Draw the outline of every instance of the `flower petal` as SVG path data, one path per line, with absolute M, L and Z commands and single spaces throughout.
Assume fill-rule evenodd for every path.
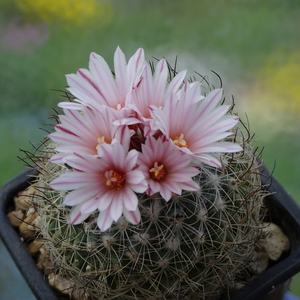
M 132 190 L 128 188 L 124 188 L 122 192 L 124 206 L 128 211 L 132 211 L 136 210 L 136 208 L 138 204 L 138 200 L 137 196 Z
M 70 217 L 70 221 L 72 225 L 76 225 L 81 223 L 86 219 L 87 219 L 90 214 L 84 214 L 80 211 L 81 207 L 81 205 L 77 205 L 71 210 Z
M 140 223 L 141 217 L 140 211 L 137 207 L 135 211 L 128 211 L 124 206 L 123 211 L 124 217 L 125 217 L 127 221 L 135 225 L 136 225 Z
M 117 221 L 122 214 L 123 208 L 123 195 L 124 197 L 123 191 L 121 192 L 115 193 L 111 203 L 110 210 L 110 214 L 111 218 L 115 221 Z
M 65 197 L 63 203 L 64 205 L 68 205 L 73 206 L 84 202 L 89 199 L 93 197 L 97 194 L 98 190 L 94 188 L 98 187 L 95 185 L 96 186 L 89 185 L 89 186 L 81 188 L 82 189 L 77 189 L 73 191 L 68 193 Z
M 110 208 L 109 208 L 104 211 L 100 212 L 97 219 L 97 224 L 99 228 L 100 228 L 102 232 L 106 231 L 112 224 L 113 220 L 110 215 Z

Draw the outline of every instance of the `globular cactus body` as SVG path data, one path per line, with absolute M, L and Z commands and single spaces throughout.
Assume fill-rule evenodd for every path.
M 258 167 L 257 158 L 250 144 L 252 138 L 234 125 L 239 121 L 221 101 L 220 89 L 205 97 L 196 94 L 200 89 L 197 83 L 183 83 L 184 74 L 167 74 L 168 67 L 164 60 L 160 61 L 154 73 L 153 81 L 149 81 L 151 68 L 141 66 L 141 51 L 137 51 L 134 58 L 128 62 L 128 72 L 134 68 L 138 79 L 134 79 L 130 74 L 123 81 L 129 85 L 128 90 L 120 84 L 120 75 L 116 74 L 119 95 L 124 96 L 122 102 L 115 101 L 113 109 L 123 114 L 121 120 L 116 119 L 116 113 L 105 109 L 89 96 L 95 95 L 94 86 L 99 81 L 91 82 L 92 74 L 82 71 L 69 76 L 70 91 L 83 98 L 76 103 L 62 104 L 67 116 L 60 116 L 61 125 L 57 126 L 57 133 L 52 134 L 38 163 L 40 173 L 35 183 L 37 192 L 34 199 L 41 221 L 38 235 L 44 242 L 44 247 L 52 262 L 52 272 L 69 279 L 76 291 L 80 290 L 83 299 L 171 299 L 216 299 L 232 291 L 237 283 L 244 281 L 251 277 L 249 266 L 257 243 L 261 235 L 262 207 L 263 192 Z M 54 184 L 65 184 L 56 178 L 67 178 L 65 174 L 81 176 L 87 168 L 82 159 L 86 162 L 101 160 L 107 149 L 126 149 L 132 159 L 139 155 L 136 167 L 123 174 L 121 168 L 108 169 L 99 177 L 105 180 L 104 188 L 114 188 L 115 195 L 128 183 L 125 174 L 139 174 L 144 177 L 140 180 L 136 178 L 128 180 L 135 189 L 138 182 L 144 191 L 135 193 L 138 199 L 137 207 L 128 208 L 128 202 L 124 204 L 126 211 L 107 228 L 99 230 L 98 210 L 83 211 L 76 215 L 83 220 L 77 224 L 73 209 L 64 202 L 69 189 L 50 188 Z M 153 157 L 159 153 L 160 146 L 169 151 L 171 156 L 178 152 L 178 158 L 186 161 L 186 169 L 192 178 L 187 178 L 184 170 L 178 170 L 178 174 L 167 174 L 172 168 L 167 165 L 168 159 L 161 155 L 152 166 L 142 166 L 147 153 Z M 102 134 L 103 124 L 94 137 L 92 132 L 97 131 L 98 109 L 102 118 L 107 118 L 115 129 Z M 178 129 L 178 124 L 174 125 L 177 130 L 185 130 L 185 123 L 190 125 L 193 133 L 178 131 L 173 137 L 171 116 L 177 116 L 178 122 L 182 122 L 182 128 Z M 129 100 L 129 94 L 134 117 L 126 115 L 123 108 Z M 174 179 L 167 184 L 171 192 L 163 190 L 164 176 Z M 126 128 L 130 142 L 124 142 L 126 134 L 118 134 L 118 128 Z M 194 109 L 198 114 L 194 120 L 186 120 L 181 116 L 189 116 Z M 120 73 L 122 54 L 118 48 L 116 55 Z M 149 101 L 148 96 L 153 96 L 156 100 L 143 108 L 141 103 Z M 91 86 L 85 89 L 77 84 L 85 79 Z M 73 152 L 68 153 L 71 141 L 75 143 Z M 94 64 L 99 57 L 92 53 L 91 59 Z M 204 131 L 209 132 L 210 128 L 215 129 L 209 138 Z M 80 199 L 73 200 L 72 205 L 79 205 Z M 202 149 L 211 149 L 214 154 L 208 154 Z M 185 113 L 183 102 L 191 109 Z M 137 221 L 127 217 L 129 213 L 133 214 Z M 150 110 L 143 115 L 143 110 L 149 106 Z M 148 91 L 149 86 L 154 86 L 153 93 Z M 166 127 L 163 117 L 170 123 Z M 101 89 L 101 98 L 106 96 Z M 198 127 L 193 127 L 195 122 L 199 122 Z M 141 166 L 144 173 L 137 171 Z M 104 197 L 101 193 L 95 199 Z M 151 155 L 151 142 L 154 150 Z M 159 183 L 162 189 L 157 192 Z M 79 184 L 84 187 L 84 180 Z M 60 145 L 61 139 L 66 143 Z
M 46 248 L 50 255 L 57 273 L 72 280 L 75 289 L 82 289 L 89 299 L 215 299 L 234 288 L 235 284 L 249 276 L 249 263 L 252 258 L 256 243 L 260 237 L 261 211 L 263 193 L 258 168 L 251 147 L 243 140 L 245 152 L 236 154 L 225 154 L 220 158 L 224 165 L 221 169 L 205 166 L 201 169 L 201 173 L 194 179 L 201 187 L 200 192 L 185 192 L 179 196 L 174 196 L 168 203 L 158 195 L 148 196 L 144 194 L 139 195 L 139 204 L 142 216 L 140 225 L 129 224 L 123 216 L 107 232 L 102 232 L 97 228 L 95 215 L 91 215 L 82 225 L 71 225 L 69 221 L 69 208 L 62 205 L 64 192 L 47 191 L 48 184 L 58 171 L 58 166 L 48 161 L 36 184 L 38 190 L 44 187 L 47 192 L 36 196 L 39 206 L 38 213 L 42 216 L 41 235 L 45 241 Z M 239 130 L 235 138 L 243 138 Z

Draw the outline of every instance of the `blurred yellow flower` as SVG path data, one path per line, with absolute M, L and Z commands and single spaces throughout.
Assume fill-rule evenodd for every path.
M 26 0 L 15 0 L 18 7 L 25 15 L 29 20 L 40 20 L 49 24 L 54 23 L 63 23 L 66 25 L 70 24 L 80 25 L 84 25 L 92 21 L 97 17 L 97 23 L 98 21 L 103 25 L 109 23 L 113 14 L 113 9 L 111 3 L 106 1 L 105 3 L 95 0 Z
M 268 58 L 265 65 L 258 71 L 257 86 L 262 93 L 266 95 L 264 98 L 268 105 L 272 105 L 274 109 L 278 110 L 279 112 L 300 113 L 300 50 L 299 50 L 287 55 L 287 51 L 280 51 L 275 53 Z
M 272 134 L 283 130 L 288 131 L 299 131 L 300 99 L 300 49 L 291 53 L 287 50 L 276 51 L 266 59 L 265 63 L 255 72 L 255 81 L 251 87 L 247 88 L 243 97 L 245 107 L 247 110 L 247 115 L 258 124 L 266 126 L 268 124 L 272 129 L 268 131 L 268 135 L 272 136 Z

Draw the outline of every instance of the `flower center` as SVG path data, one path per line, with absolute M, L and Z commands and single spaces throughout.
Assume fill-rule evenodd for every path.
M 121 174 L 115 171 L 111 170 L 110 171 L 106 171 L 104 175 L 106 182 L 106 186 L 119 190 L 120 189 L 124 186 L 126 176 L 124 175 L 126 174 Z
M 166 174 L 165 169 L 163 164 L 159 165 L 158 161 L 157 163 L 156 161 L 153 166 L 149 171 L 151 179 L 156 180 L 154 181 L 159 181 L 164 178 L 165 174 Z
M 102 144 L 107 144 L 106 140 L 105 142 L 105 138 L 103 135 L 102 137 L 98 137 L 97 140 L 98 143 L 96 147 L 96 150 L 98 150 L 99 146 Z
M 177 136 L 176 135 L 174 139 L 172 139 L 174 144 L 179 147 L 188 147 L 186 140 L 184 139 L 184 135 L 182 132 L 179 137 Z
M 119 111 L 125 106 L 123 104 L 119 103 L 118 105 L 117 103 L 116 110 Z

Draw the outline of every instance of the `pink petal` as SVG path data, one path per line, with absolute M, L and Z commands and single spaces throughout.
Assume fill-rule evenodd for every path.
M 209 154 L 206 154 L 202 153 L 198 155 L 194 155 L 196 159 L 199 159 L 199 161 L 204 162 L 204 163 L 209 165 L 213 167 L 217 167 L 220 168 L 222 166 L 219 160 L 217 159 L 213 156 Z
M 115 134 L 115 138 L 123 147 L 126 152 L 129 150 L 130 143 L 131 133 L 130 129 L 126 126 L 122 126 L 117 129 Z
M 70 74 L 66 75 L 66 78 L 69 86 L 68 90 L 77 98 L 88 103 L 90 103 L 96 100 L 105 102 L 104 101 L 104 96 L 101 92 L 98 87 L 95 83 L 93 79 L 93 77 L 89 71 L 85 69 L 79 69 L 76 74 Z
M 222 97 L 222 89 L 213 89 L 201 102 L 201 111 L 202 111 L 201 115 L 207 114 L 208 113 L 212 111 L 220 101 Z
M 115 192 L 114 197 L 112 200 L 110 208 L 110 215 L 113 220 L 116 221 L 119 219 L 122 214 L 123 208 L 123 193 L 119 192 Z
M 151 180 L 149 180 L 149 186 L 151 190 L 151 194 L 149 195 L 153 195 L 155 193 L 159 192 L 161 187 L 159 183 L 155 181 Z
M 104 211 L 100 212 L 98 217 L 97 220 L 97 224 L 99 228 L 100 228 L 102 232 L 106 231 L 112 224 L 113 220 L 110 215 L 110 208 L 109 208 Z
M 145 178 L 143 173 L 139 170 L 132 170 L 134 171 L 127 172 L 126 175 L 126 182 L 130 184 L 137 184 L 141 183 L 144 179 Z
M 191 182 L 185 182 L 179 183 L 179 184 L 182 189 L 182 190 L 193 191 L 199 191 L 200 189 L 199 185 L 194 181 L 189 181 Z
M 155 69 L 155 71 L 153 81 L 155 89 L 154 90 L 153 99 L 163 99 L 164 97 L 168 75 L 169 72 L 166 60 L 164 59 L 163 59 L 159 61 Z
M 55 132 L 53 133 L 52 133 L 48 136 L 52 139 L 51 140 L 59 144 L 64 143 L 71 143 L 76 145 L 76 144 L 80 143 L 80 138 L 79 138 L 76 136 L 68 134 L 68 135 L 62 132 Z
M 141 193 L 145 192 L 148 186 L 146 182 L 146 180 L 141 181 L 140 183 L 136 184 L 130 184 L 130 188 L 135 192 L 137 193 Z
M 138 200 L 137 196 L 132 190 L 128 188 L 124 188 L 122 192 L 123 199 L 123 203 L 125 208 L 130 211 L 135 211 L 138 204 Z
M 169 84 L 168 88 L 167 86 L 166 97 L 168 97 L 171 93 L 172 92 L 176 92 L 182 84 L 184 79 L 186 75 L 186 71 L 181 71 L 175 76 Z
M 205 147 L 209 146 L 208 147 L 212 144 L 229 136 L 233 134 L 232 132 L 222 132 L 220 133 L 213 134 L 211 135 L 206 135 L 205 133 L 205 137 L 203 134 L 203 137 L 193 143 L 191 141 L 190 146 L 191 151 L 196 152 L 204 152 L 202 151 Z M 211 152 L 213 151 L 209 151 L 207 152 Z
M 59 152 L 65 156 L 68 155 L 72 155 L 75 153 L 81 153 L 93 155 L 96 155 L 96 148 L 94 149 L 88 145 L 80 145 L 77 144 L 73 145 L 61 145 L 56 147 L 55 149 Z M 52 158 L 51 159 L 52 161 Z
M 97 180 L 99 176 L 99 171 L 103 169 L 107 166 L 107 162 L 95 156 L 93 156 L 83 153 L 79 155 L 80 154 L 76 153 L 72 156 L 69 156 L 65 159 L 66 163 L 76 170 L 80 170 L 81 171 L 86 172 L 91 175 L 91 174 L 95 174 L 92 176 L 95 176 L 95 180 Z M 75 175 L 78 176 L 80 175 Z M 86 175 L 81 175 L 84 176 Z
M 89 174 L 81 172 L 69 172 L 61 175 L 50 183 L 49 185 L 53 188 L 57 190 L 72 190 L 81 188 L 96 182 L 98 180 L 97 179 L 94 174 Z
M 113 191 L 110 191 L 106 192 L 105 194 L 105 192 L 101 195 L 98 203 L 98 210 L 100 211 L 104 211 L 108 209 L 108 208 L 111 204 L 114 198 L 115 192 Z
M 122 145 L 118 143 L 116 143 L 112 145 L 112 147 L 111 154 L 114 159 L 113 160 L 116 166 L 123 169 L 124 168 L 125 158 L 126 156 L 125 151 Z
M 237 152 L 241 151 L 244 149 L 239 145 L 234 143 L 228 142 L 218 142 L 210 144 L 208 146 L 204 147 L 201 148 L 201 152 L 205 153 L 206 152 L 210 153 L 217 152 L 222 152 L 226 153 Z
M 97 196 L 89 200 L 84 202 L 81 206 L 81 212 L 86 214 L 86 213 L 90 214 L 97 210 L 98 207 L 99 197 L 97 197 Z
M 77 189 L 73 191 L 68 193 L 65 197 L 63 203 L 64 205 L 68 205 L 73 206 L 84 202 L 89 199 L 93 197 L 98 193 L 97 188 L 96 190 L 97 185 L 93 186 L 95 187 L 90 186 L 81 188 L 82 189 Z
M 182 190 L 178 184 L 177 182 L 172 182 L 169 180 L 165 182 L 161 185 L 164 185 L 165 188 L 176 194 L 181 194 Z
M 65 109 L 69 109 L 78 110 L 82 109 L 82 105 L 78 103 L 68 102 L 60 102 L 58 105 L 58 107 Z
M 124 206 L 123 209 L 123 214 L 127 221 L 131 223 L 136 225 L 140 223 L 141 217 L 141 216 L 140 212 L 138 208 L 135 209 L 137 210 L 132 211 L 128 211 Z
M 171 191 L 166 187 L 168 186 L 162 185 L 160 187 L 160 193 L 163 198 L 168 202 L 171 199 L 172 195 Z
M 72 225 L 76 225 L 81 223 L 90 215 L 88 214 L 84 214 L 80 211 L 81 205 L 76 205 L 71 211 L 70 216 L 70 220 Z
M 118 88 L 119 93 L 118 97 L 124 97 L 127 93 L 129 88 L 127 79 L 126 60 L 124 53 L 123 53 L 119 47 L 117 47 L 117 48 L 114 55 L 114 62 L 115 76 Z
M 145 65 L 145 59 L 144 50 L 141 48 L 139 48 L 133 56 L 129 59 L 127 67 L 128 80 L 129 84 L 133 85 L 136 83 L 135 80 L 139 81 L 138 80 L 140 79 L 140 74 L 142 70 Z
M 103 58 L 99 55 L 93 52 L 92 52 L 90 56 L 90 59 L 89 68 L 98 87 L 101 87 L 101 93 L 103 96 L 108 106 L 114 107 L 118 104 L 117 101 L 118 98 L 116 93 L 117 87 L 111 71 L 108 65 Z
M 198 172 L 200 171 L 191 170 L 187 171 L 183 170 L 179 173 L 174 173 L 168 174 L 167 180 L 169 181 L 178 182 L 187 182 L 191 180 L 191 177 L 195 176 L 200 173 Z
M 49 161 L 54 163 L 59 164 L 66 163 L 64 162 L 65 154 L 59 153 L 57 153 L 53 155 Z

